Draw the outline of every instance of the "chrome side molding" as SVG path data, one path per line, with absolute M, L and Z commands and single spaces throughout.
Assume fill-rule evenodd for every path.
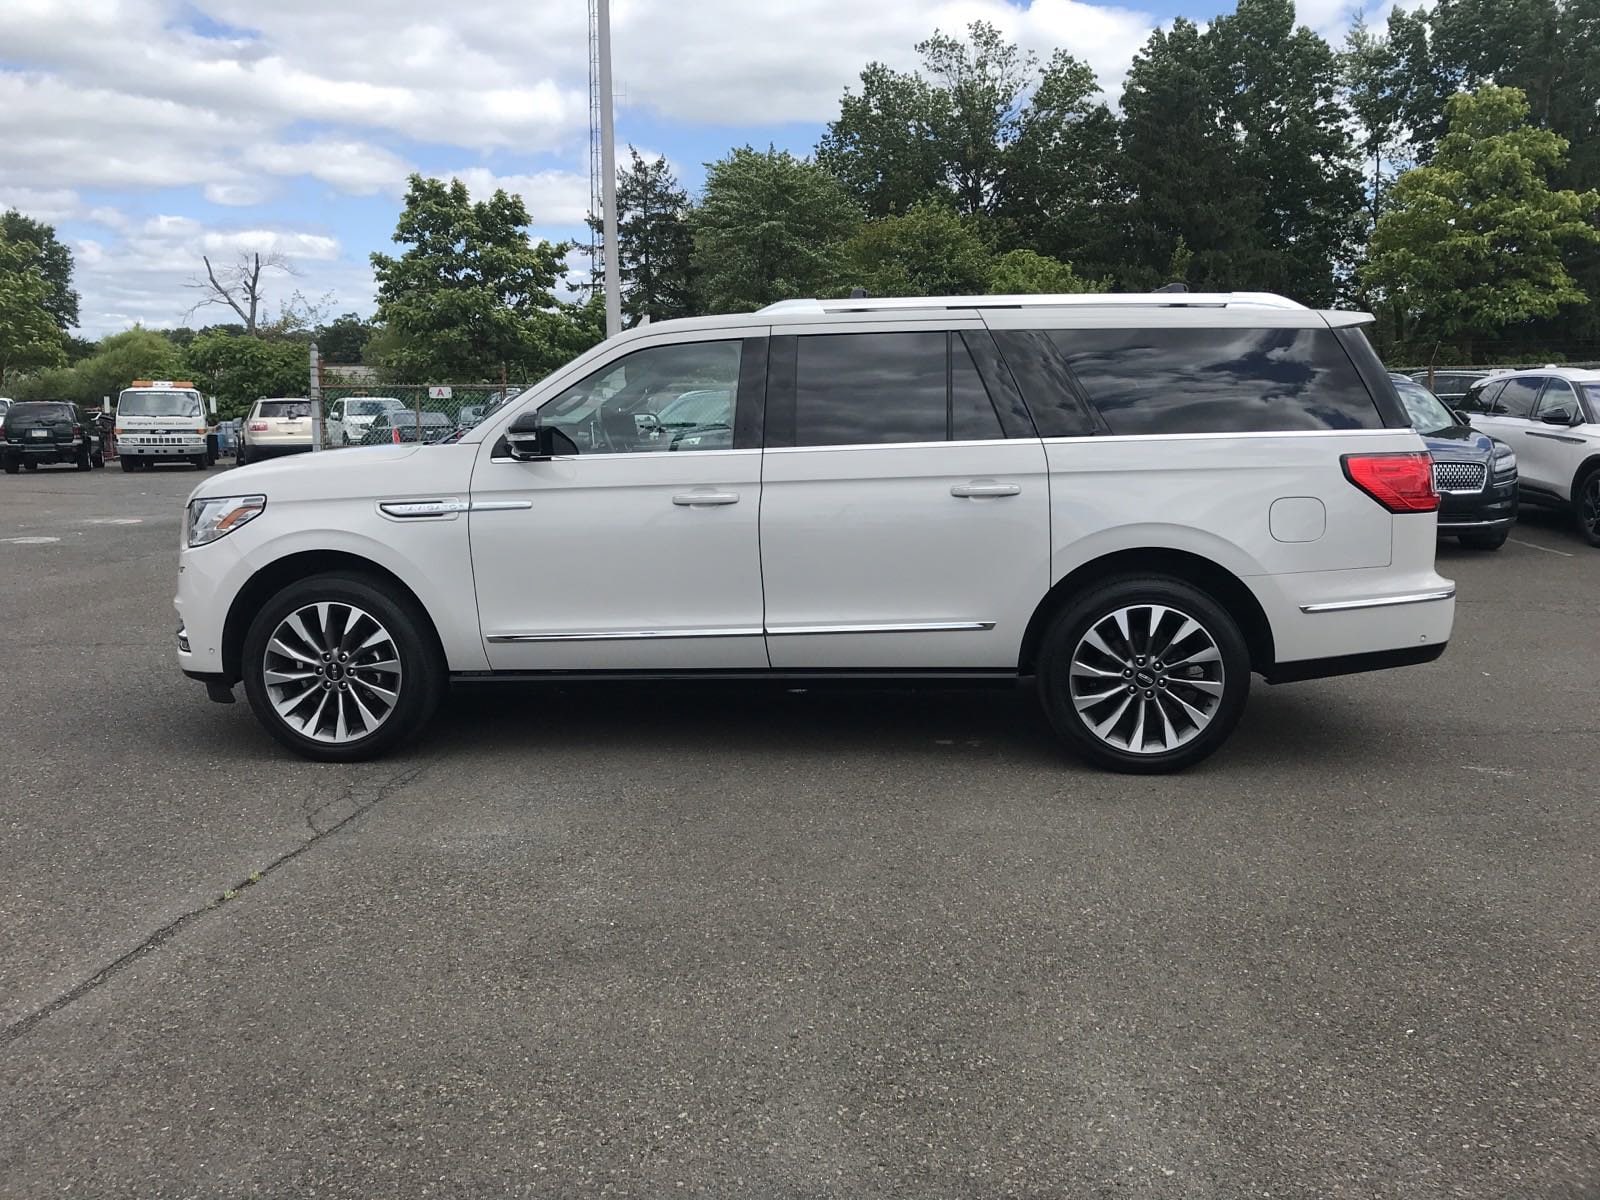
M 1312 614 L 1405 605 L 1452 600 L 1456 594 L 1456 588 L 1452 586 L 1446 589 L 1388 596 L 1300 605 L 1300 612 Z

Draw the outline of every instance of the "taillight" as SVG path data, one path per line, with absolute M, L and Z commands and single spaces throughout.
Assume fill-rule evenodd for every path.
M 394 427 L 392 431 L 392 444 L 401 444 L 401 439 L 400 433 L 398 427 Z
M 1378 454 L 1347 454 L 1341 460 L 1345 475 L 1355 485 L 1392 513 L 1432 512 L 1438 509 L 1439 499 L 1434 483 L 1431 456 L 1425 452 L 1401 452 Z
M 82 438 L 84 434 L 83 426 L 79 425 L 74 425 L 72 431 L 74 438 Z
M 257 422 L 251 422 L 248 427 L 249 431 L 258 432 L 262 432 L 267 431 L 269 427 L 266 422 L 259 421 Z

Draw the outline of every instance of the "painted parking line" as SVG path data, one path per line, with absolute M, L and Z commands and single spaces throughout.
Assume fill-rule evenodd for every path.
M 1558 550 L 1515 538 L 1509 538 L 1508 540 L 1516 544 L 1548 553 L 1564 557 L 1576 557 L 1568 552 Z
M 20 545 L 40 545 L 60 542 L 61 538 L 49 536 L 21 536 L 0 539 L 0 543 Z

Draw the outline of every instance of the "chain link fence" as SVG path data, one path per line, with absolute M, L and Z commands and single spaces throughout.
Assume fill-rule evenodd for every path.
M 321 387 L 323 448 L 390 443 L 431 442 L 446 440 L 477 424 L 492 411 L 527 388 L 527 383 L 453 384 L 410 385 L 365 383 L 355 386 L 330 381 Z

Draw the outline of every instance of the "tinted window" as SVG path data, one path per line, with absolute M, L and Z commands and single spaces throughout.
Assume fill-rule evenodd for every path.
M 796 446 L 900 443 L 944 441 L 947 434 L 947 333 L 927 332 L 801 336 L 798 340 L 795 394 Z
M 256 416 L 263 418 L 297 419 L 309 417 L 310 413 L 309 401 L 301 400 L 276 400 L 258 402 Z
M 1098 431 L 1094 419 L 1079 399 L 1066 364 L 1065 356 L 1048 334 L 1042 331 L 995 331 L 994 337 L 1003 357 L 1024 397 L 1039 435 L 1045 437 L 1085 436 Z
M 1473 385 L 1460 402 L 1460 407 L 1469 412 L 1489 413 L 1505 382 L 1501 380 L 1488 380 Z
M 1494 401 L 1493 415 L 1527 418 L 1531 416 L 1543 382 L 1543 377 L 1518 377 L 1508 380 Z
M 12 405 L 5 414 L 18 419 L 70 419 L 73 415 L 73 408 L 69 404 L 52 402 L 23 402 Z
M 1225 433 L 1382 428 L 1379 412 L 1348 354 L 1329 329 L 1163 329 L 1107 330 L 1052 330 L 1051 338 L 1066 357 L 1074 375 L 1112 434 Z
M 973 359 L 962 338 L 951 338 L 950 437 L 954 440 L 990 440 L 1004 437 L 998 416 Z

